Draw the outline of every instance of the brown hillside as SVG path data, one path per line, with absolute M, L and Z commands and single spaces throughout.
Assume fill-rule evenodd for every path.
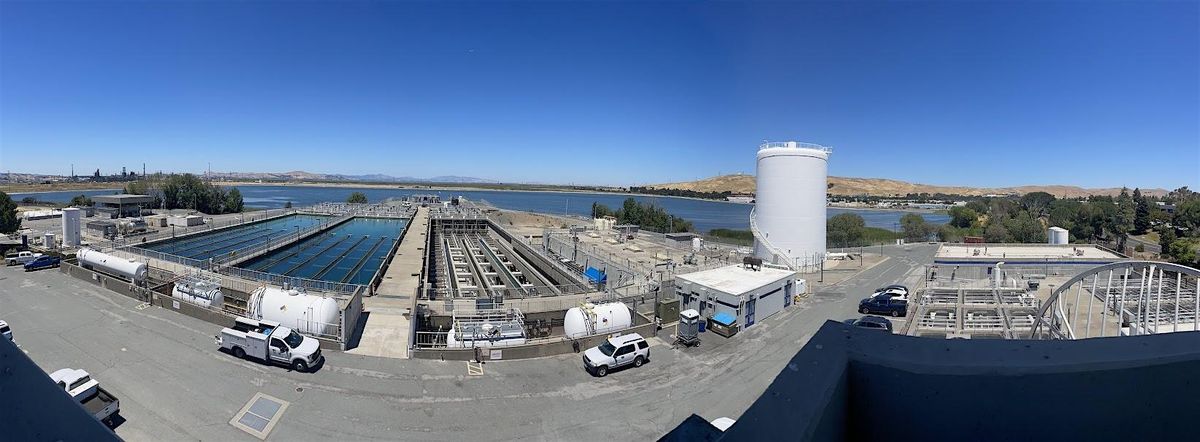
M 992 194 L 1021 194 L 1042 191 L 1061 197 L 1073 198 L 1094 195 L 1118 195 L 1120 188 L 1109 188 L 1093 189 L 1061 185 L 1006 187 L 1002 188 L 981 188 L 961 186 L 943 186 L 912 183 L 897 180 L 874 178 L 852 178 L 831 176 L 828 181 L 833 185 L 829 190 L 830 194 L 842 195 L 900 196 L 912 193 L 941 193 L 974 196 L 982 196 Z M 728 191 L 740 194 L 749 194 L 755 191 L 755 176 L 746 174 L 720 176 L 694 181 L 648 185 L 652 188 L 689 190 L 703 192 L 719 192 Z M 1165 189 L 1143 189 L 1144 194 L 1157 196 L 1167 194 Z

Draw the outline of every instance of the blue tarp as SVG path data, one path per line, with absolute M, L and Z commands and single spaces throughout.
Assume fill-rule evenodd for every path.
M 725 326 L 729 326 L 733 324 L 736 320 L 734 316 L 726 312 L 720 312 L 710 318 L 717 323 Z
M 598 269 L 589 266 L 583 274 L 588 278 L 590 282 L 599 284 L 606 282 L 606 273 Z

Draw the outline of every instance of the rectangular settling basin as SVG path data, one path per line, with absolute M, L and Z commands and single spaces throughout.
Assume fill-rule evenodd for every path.
M 184 257 L 201 260 L 222 255 L 234 250 L 239 250 L 265 243 L 273 237 L 277 238 L 283 235 L 332 221 L 333 217 L 297 214 L 208 233 L 202 233 L 182 238 L 146 245 L 147 249 Z
M 298 242 L 255 258 L 238 265 L 238 267 L 269 273 L 341 283 L 368 284 L 402 234 L 407 221 L 402 219 L 366 218 L 356 217 L 328 231 L 322 232 Z

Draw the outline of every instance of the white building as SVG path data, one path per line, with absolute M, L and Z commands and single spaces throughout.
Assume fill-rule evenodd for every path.
M 675 276 L 675 291 L 680 300 L 680 310 L 696 309 L 704 319 L 722 313 L 733 316 L 736 320 L 735 325 L 737 329 L 745 329 L 791 305 L 795 295 L 805 291 L 805 280 L 795 278 L 795 273 L 791 271 L 766 267 L 756 270 L 738 265 L 731 265 L 714 269 Z

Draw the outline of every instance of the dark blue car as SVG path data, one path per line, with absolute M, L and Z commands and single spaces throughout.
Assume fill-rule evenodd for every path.
M 60 263 L 60 258 L 53 256 L 41 256 L 25 264 L 24 265 L 24 270 L 28 272 L 42 269 L 59 267 Z
M 859 312 L 865 314 L 887 314 L 896 317 L 906 316 L 907 312 L 907 301 L 902 299 L 884 296 L 873 296 L 861 300 L 859 306 Z

